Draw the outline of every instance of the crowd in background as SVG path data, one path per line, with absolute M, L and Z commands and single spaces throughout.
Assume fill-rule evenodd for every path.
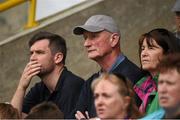
M 73 30 L 73 34 L 83 36 L 84 42 L 84 46 L 87 52 L 88 58 L 96 62 L 99 66 L 100 70 L 93 74 L 88 80 L 84 80 L 80 77 L 69 71 L 65 64 L 67 49 L 66 43 L 64 38 L 57 34 L 45 31 L 37 32 L 29 41 L 29 46 L 30 58 L 22 73 L 19 83 L 10 103 L 0 103 L 0 119 L 54 119 L 76 119 L 80 120 L 85 119 L 151 119 L 180 118 L 180 98 L 179 94 L 180 88 L 180 23 L 180 0 L 177 0 L 172 10 L 175 14 L 175 18 L 177 25 L 177 31 L 172 32 L 164 28 L 155 28 L 150 31 L 143 33 L 139 38 L 139 54 L 140 68 L 128 59 L 121 49 L 121 34 L 118 26 L 115 21 L 111 16 L 103 15 L 94 15 L 87 19 L 87 20 L 83 25 L 75 26 Z M 34 76 L 37 76 L 42 80 L 37 83 L 28 91 L 27 90 L 31 81 Z

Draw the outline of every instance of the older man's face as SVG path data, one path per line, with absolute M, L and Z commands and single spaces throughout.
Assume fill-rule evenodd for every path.
M 180 73 L 176 72 L 178 71 L 174 69 L 163 73 L 160 73 L 159 77 L 158 86 L 159 100 L 160 106 L 162 106 L 165 110 L 178 109 L 180 108 L 180 93 L 179 95 L 180 91 Z
M 98 58 L 102 58 L 108 54 L 111 53 L 112 49 L 111 43 L 110 41 L 112 33 L 105 31 L 103 31 L 101 32 L 94 33 L 90 32 L 84 32 L 84 36 L 83 34 L 85 40 L 84 42 L 84 46 L 86 49 L 88 54 L 88 58 L 95 60 L 100 59 Z

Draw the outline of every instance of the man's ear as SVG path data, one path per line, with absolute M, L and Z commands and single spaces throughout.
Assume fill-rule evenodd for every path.
M 57 64 L 60 64 L 58 63 L 62 62 L 64 56 L 63 55 L 61 52 L 59 52 L 55 54 L 54 58 L 54 62 Z
M 115 47 L 118 43 L 120 39 L 120 37 L 117 33 L 113 33 L 111 36 L 110 43 L 111 41 L 111 47 Z

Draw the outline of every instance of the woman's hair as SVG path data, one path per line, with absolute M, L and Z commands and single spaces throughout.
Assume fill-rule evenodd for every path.
M 178 46 L 178 42 L 177 42 L 178 40 L 173 33 L 163 28 L 156 28 L 158 29 L 154 29 L 149 32 L 144 34 L 140 36 L 139 43 L 139 56 L 141 60 L 140 54 L 141 56 L 141 48 L 144 40 L 146 39 L 147 43 L 148 46 L 152 47 L 153 45 L 153 40 L 155 40 L 158 45 L 163 49 L 163 54 L 166 55 L 170 53 L 173 53 L 180 52 L 180 47 Z
M 128 80 L 122 75 L 118 73 L 104 73 L 99 76 L 101 77 L 99 77 L 92 82 L 91 86 L 93 93 L 96 87 L 100 82 L 101 81 L 107 80 L 113 84 L 118 86 L 118 91 L 120 95 L 126 97 L 124 96 L 129 96 L 131 100 L 130 101 L 129 105 L 126 112 L 127 112 L 129 118 L 140 118 L 142 116 L 138 109 L 138 107 L 136 105 L 134 97 L 135 97 L 135 94 L 133 90 L 132 85 L 129 80 Z
M 161 46 L 163 50 L 164 54 L 179 52 L 180 52 L 180 49 L 177 43 L 178 40 L 173 33 L 163 28 L 156 28 L 158 29 L 154 29 L 149 32 L 142 35 L 139 40 L 139 53 L 141 53 L 141 47 L 145 38 L 146 38 L 146 39 L 148 46 L 153 46 L 152 41 L 155 40 L 159 46 Z
M 11 104 L 5 103 L 0 103 L 0 119 L 19 119 L 20 117 L 17 109 L 12 106 Z

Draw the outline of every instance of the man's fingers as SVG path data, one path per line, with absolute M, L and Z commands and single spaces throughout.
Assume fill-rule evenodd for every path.
M 27 70 L 27 75 L 30 75 L 38 71 L 40 72 L 41 68 L 42 67 L 37 67 L 33 68 L 28 71 Z
M 24 74 L 25 73 L 31 70 L 32 69 L 36 68 L 37 67 L 41 67 L 41 63 L 40 65 L 37 61 L 31 61 L 33 62 L 29 62 L 26 66 L 24 70 Z
M 29 76 L 30 78 L 30 79 L 34 76 L 38 74 L 40 71 L 37 71 L 33 73 Z
M 27 65 L 27 66 L 31 66 L 31 65 L 39 63 L 36 61 L 30 61 Z
M 29 66 L 28 67 L 27 69 L 29 70 L 34 68 L 41 67 L 41 65 L 39 64 L 33 64 Z

